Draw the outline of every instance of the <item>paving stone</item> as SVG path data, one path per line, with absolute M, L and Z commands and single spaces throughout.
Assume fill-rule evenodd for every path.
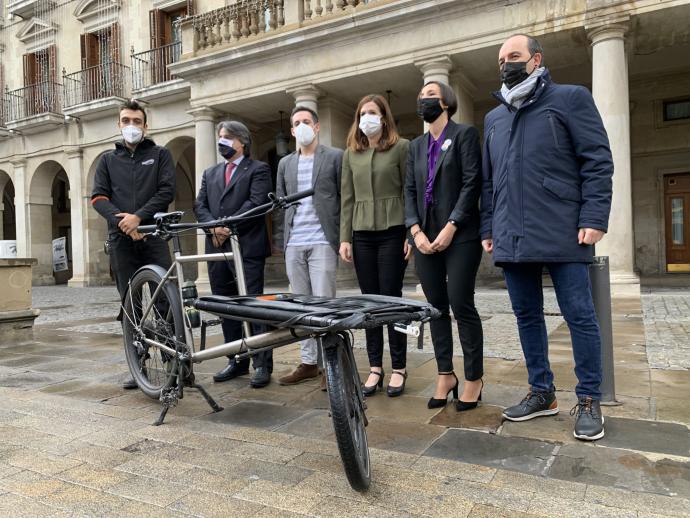
M 132 457 L 132 454 L 118 449 L 86 444 L 74 450 L 65 455 L 91 465 L 103 467 L 113 467 L 126 462 Z
M 494 433 L 500 427 L 503 420 L 502 413 L 503 409 L 496 406 L 480 404 L 478 407 L 469 411 L 459 412 L 455 409 L 455 404 L 449 404 L 429 420 L 431 424 L 453 428 L 476 429 Z
M 513 471 L 501 470 L 497 470 L 489 485 L 491 487 L 498 487 L 521 488 L 534 493 L 541 493 L 556 495 L 563 498 L 573 500 L 580 500 L 585 498 L 585 493 L 589 487 L 585 484 L 571 481 L 566 481 L 539 476 L 535 476 Z
M 0 487 L 4 488 L 6 491 L 29 497 L 40 499 L 63 488 L 68 487 L 68 483 L 31 471 L 25 470 L 0 480 Z
M 174 502 L 168 506 L 169 509 L 196 516 L 225 518 L 229 516 L 253 516 L 263 510 L 264 506 L 244 500 L 215 494 L 204 491 L 195 491 Z
M 580 500 L 576 501 L 565 499 L 555 495 L 542 493 L 534 496 L 527 511 L 530 513 L 537 513 L 557 518 L 637 518 L 637 514 L 633 511 L 628 511 L 613 507 L 604 506 L 587 501 Z
M 605 418 L 605 436 L 599 443 L 600 445 L 688 457 L 690 456 L 690 430 L 684 425 L 643 420 L 637 420 L 617 418 Z
M 546 516 L 542 514 L 524 513 L 509 509 L 495 507 L 490 505 L 480 504 L 476 504 L 471 510 L 469 515 L 473 518 L 536 518 Z
M 276 431 L 294 435 L 302 437 L 306 437 L 316 439 L 322 439 L 334 436 L 333 422 L 327 411 L 319 410 L 313 410 L 294 420 L 287 424 L 276 429 Z
M 154 518 L 180 518 L 188 515 L 173 510 L 158 506 L 130 500 L 124 500 L 123 505 L 117 509 L 115 516 L 120 517 Z
M 540 474 L 544 471 L 556 445 L 541 441 L 521 438 L 505 437 L 474 431 L 450 429 L 425 451 L 422 455 L 461 461 L 493 467 L 497 467 L 535 474 Z
M 655 494 L 645 493 L 638 493 L 614 488 L 592 485 L 588 485 L 586 492 L 586 500 L 594 503 L 638 512 L 638 514 L 642 512 L 654 513 L 663 510 L 664 516 L 688 516 L 690 513 L 690 500 L 683 498 L 674 498 Z
M 201 419 L 219 423 L 226 423 L 243 426 L 249 426 L 267 429 L 274 429 L 286 424 L 304 415 L 304 411 L 284 406 L 259 402 L 240 402 L 240 403 L 217 413 L 211 414 Z
M 558 404 L 562 407 L 560 413 L 554 416 L 541 417 L 526 421 L 520 422 L 504 421 L 500 430 L 500 435 L 508 437 L 521 437 L 531 439 L 538 438 L 542 440 L 550 441 L 560 443 L 570 443 L 575 444 L 580 442 L 573 435 L 573 429 L 575 422 L 568 412 L 563 410 L 561 403 Z
M 451 479 L 455 478 L 465 480 L 483 483 L 487 483 L 491 481 L 497 472 L 496 469 L 483 466 L 439 458 L 424 456 L 420 456 L 412 465 L 410 469 L 436 476 L 440 476 Z
M 187 486 L 151 478 L 139 476 L 135 476 L 117 485 L 108 488 L 107 492 L 114 495 L 120 496 L 147 503 L 164 507 L 179 499 L 189 493 L 192 490 Z
M 445 482 L 443 486 L 443 492 L 464 498 L 468 501 L 482 504 L 491 505 L 505 509 L 523 512 L 527 511 L 535 494 L 521 487 L 490 486 L 464 480 L 451 479 Z
M 0 494 L 0 515 L 16 518 L 23 518 L 54 517 L 60 514 L 55 508 L 47 506 L 28 498 L 15 494 L 10 493 Z
M 251 482 L 246 478 L 237 478 L 233 477 L 206 469 L 195 467 L 187 471 L 181 472 L 173 471 L 169 473 L 167 477 L 169 481 L 183 485 L 190 486 L 209 492 L 227 496 L 234 494 L 246 487 Z
M 318 509 L 320 502 L 324 499 L 324 495 L 304 487 L 297 489 L 293 487 L 275 483 L 264 480 L 259 480 L 254 482 L 235 495 L 236 498 L 268 506 L 295 512 L 309 514 Z
M 105 469 L 86 464 L 82 464 L 74 468 L 62 472 L 58 475 L 60 479 L 70 483 L 79 484 L 97 490 L 102 490 L 130 479 L 132 475 L 111 469 Z
M 0 386 L 7 387 L 20 387 L 25 390 L 37 389 L 68 380 L 72 376 L 62 376 L 54 374 L 48 374 L 28 372 L 13 375 L 0 377 Z
M 343 474 L 343 465 L 340 456 L 328 455 L 305 452 L 291 460 L 289 464 L 303 467 L 312 470 L 323 472 L 324 471 L 339 474 Z
M 150 457 L 137 455 L 127 462 L 117 466 L 115 470 L 129 474 L 143 476 L 165 480 L 169 480 L 169 473 L 179 473 L 184 474 L 184 472 L 191 470 L 192 466 L 176 460 L 169 460 L 159 457 L 154 458 Z
M 368 516 L 380 518 L 398 518 L 411 517 L 416 516 L 404 511 L 358 502 L 335 496 L 328 496 L 318 503 L 317 511 L 319 516 L 336 516 L 346 518 L 359 518 L 364 516 Z
M 669 459 L 651 460 L 637 453 L 592 445 L 563 445 L 548 472 L 548 477 L 597 485 L 676 496 L 686 498 L 690 497 L 690 462 L 681 462 Z
M 117 497 L 98 491 L 76 485 L 69 484 L 68 486 L 61 489 L 44 497 L 43 501 L 49 505 L 68 511 L 77 515 L 102 516 L 110 514 L 116 514 L 118 510 L 123 504 L 123 500 Z
M 399 423 L 395 421 L 381 418 L 371 418 L 367 430 L 368 443 L 370 447 L 393 450 L 405 453 L 414 453 L 418 454 L 427 449 L 435 439 L 437 439 L 445 430 L 440 427 L 411 423 Z
M 46 475 L 53 475 L 81 464 L 81 461 L 74 459 L 52 455 L 47 453 L 43 453 L 37 454 L 36 450 L 18 450 L 8 455 L 4 461 L 13 466 L 32 471 Z

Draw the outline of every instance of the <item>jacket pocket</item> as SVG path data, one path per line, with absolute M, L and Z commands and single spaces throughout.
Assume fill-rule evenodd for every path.
M 558 198 L 579 203 L 582 201 L 581 190 L 577 187 L 556 179 L 545 177 L 542 184 L 545 190 L 546 190 Z
M 551 112 L 547 112 L 547 117 L 551 131 L 555 146 L 559 148 L 559 143 L 553 114 Z

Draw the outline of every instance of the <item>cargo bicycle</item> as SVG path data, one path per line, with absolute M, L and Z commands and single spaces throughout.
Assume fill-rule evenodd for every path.
M 429 304 L 401 298 L 371 295 L 330 298 L 287 293 L 266 294 L 247 294 L 238 232 L 243 222 L 295 204 L 314 193 L 310 190 L 279 198 L 269 195 L 271 201 L 241 214 L 208 222 L 180 223 L 183 213 L 179 211 L 155 214 L 155 225 L 138 226 L 139 233 L 172 241 L 174 261 L 168 270 L 153 264 L 140 268 L 131 279 L 122 303 L 125 355 L 130 371 L 143 393 L 161 402 L 161 412 L 154 425 L 161 425 L 169 409 L 177 405 L 186 387 L 198 390 L 215 413 L 223 410 L 195 378 L 193 365 L 203 361 L 224 356 L 233 356 L 240 361 L 260 352 L 293 343 L 309 337 L 316 339 L 322 351 L 329 404 L 338 448 L 349 483 L 355 490 L 364 491 L 370 486 L 371 472 L 366 431 L 366 407 L 353 351 L 352 330 L 394 324 L 397 330 L 411 334 L 419 331 L 413 324 L 437 318 L 440 313 Z M 194 284 L 185 280 L 183 265 L 206 261 L 231 261 L 235 273 L 239 296 L 198 296 Z M 230 230 L 230 252 L 182 255 L 180 238 L 182 232 L 204 230 L 222 226 Z M 206 334 L 209 326 L 220 323 L 220 318 L 242 321 L 243 335 L 241 339 L 206 348 Z M 251 324 L 258 324 L 271 330 L 253 335 Z M 197 349 L 193 329 L 201 327 L 199 345 Z M 213 320 L 203 320 L 201 311 L 213 315 Z

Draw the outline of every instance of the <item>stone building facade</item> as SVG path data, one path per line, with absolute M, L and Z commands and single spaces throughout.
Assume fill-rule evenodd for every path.
M 608 132 L 615 161 L 614 200 L 609 234 L 597 248 L 597 254 L 610 256 L 613 283 L 618 292 L 639 292 L 639 276 L 690 272 L 690 46 L 690 0 L 182 0 L 6 0 L 1 2 L 0 77 L 3 104 L 0 113 L 0 147 L 1 239 L 17 238 L 19 255 L 38 258 L 35 283 L 67 282 L 76 286 L 110 283 L 107 257 L 101 251 L 106 226 L 88 204 L 99 155 L 112 148 L 117 136 L 117 105 L 130 96 L 148 103 L 150 136 L 171 150 L 176 163 L 178 191 L 174 207 L 187 211 L 187 218 L 204 169 L 217 162 L 214 128 L 219 119 L 232 118 L 244 121 L 254 133 L 253 155 L 276 168 L 278 158 L 295 144 L 287 139 L 287 115 L 296 103 L 317 109 L 321 120 L 321 143 L 343 147 L 358 98 L 373 91 L 388 96 L 402 134 L 410 139 L 424 132 L 423 124 L 415 115 L 416 94 L 425 81 L 435 79 L 451 84 L 461 101 L 456 120 L 482 127 L 484 114 L 496 104 L 490 94 L 498 88 L 497 52 L 503 40 L 514 33 L 527 33 L 539 38 L 545 49 L 545 61 L 556 82 L 582 84 L 591 88 Z M 70 272 L 60 275 L 51 272 L 51 239 L 68 236 Z M 272 229 L 276 253 L 270 263 L 280 271 L 280 225 L 277 219 Z M 482 275 L 496 274 L 485 257 Z M 195 236 L 186 237 L 187 248 L 195 247 Z

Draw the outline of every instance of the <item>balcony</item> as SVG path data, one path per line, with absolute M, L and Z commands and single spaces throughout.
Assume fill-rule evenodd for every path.
M 64 107 L 63 111 L 64 115 L 86 118 L 98 117 L 103 112 L 115 110 L 129 95 L 128 84 L 129 68 L 117 62 L 109 62 L 92 66 L 68 75 L 63 69 Z
M 60 94 L 62 84 L 50 81 L 43 81 L 26 87 L 6 92 L 4 106 L 6 110 L 6 129 L 11 130 L 19 130 L 25 133 L 36 133 L 64 123 L 64 118 L 61 111 Z
M 57 3 L 53 0 L 9 0 L 7 5 L 8 15 L 16 15 L 26 20 L 34 16 L 37 10 L 45 11 L 47 9 L 52 9 Z
M 6 127 L 6 120 L 9 113 L 9 106 L 8 99 L 3 95 L 0 99 L 0 138 L 6 138 L 11 135 L 9 131 Z
M 195 54 L 200 51 L 240 45 L 268 34 L 288 30 L 293 30 L 319 22 L 352 15 L 363 10 L 380 5 L 394 3 L 389 0 L 238 0 L 235 4 L 189 17 L 183 22 L 183 38 L 185 50 Z
M 136 98 L 146 101 L 150 101 L 161 98 L 169 100 L 171 96 L 188 97 L 189 89 L 189 84 L 170 73 L 168 65 L 179 61 L 182 48 L 181 42 L 176 42 L 146 51 L 137 53 L 132 52 L 131 58 L 132 68 L 132 92 Z

